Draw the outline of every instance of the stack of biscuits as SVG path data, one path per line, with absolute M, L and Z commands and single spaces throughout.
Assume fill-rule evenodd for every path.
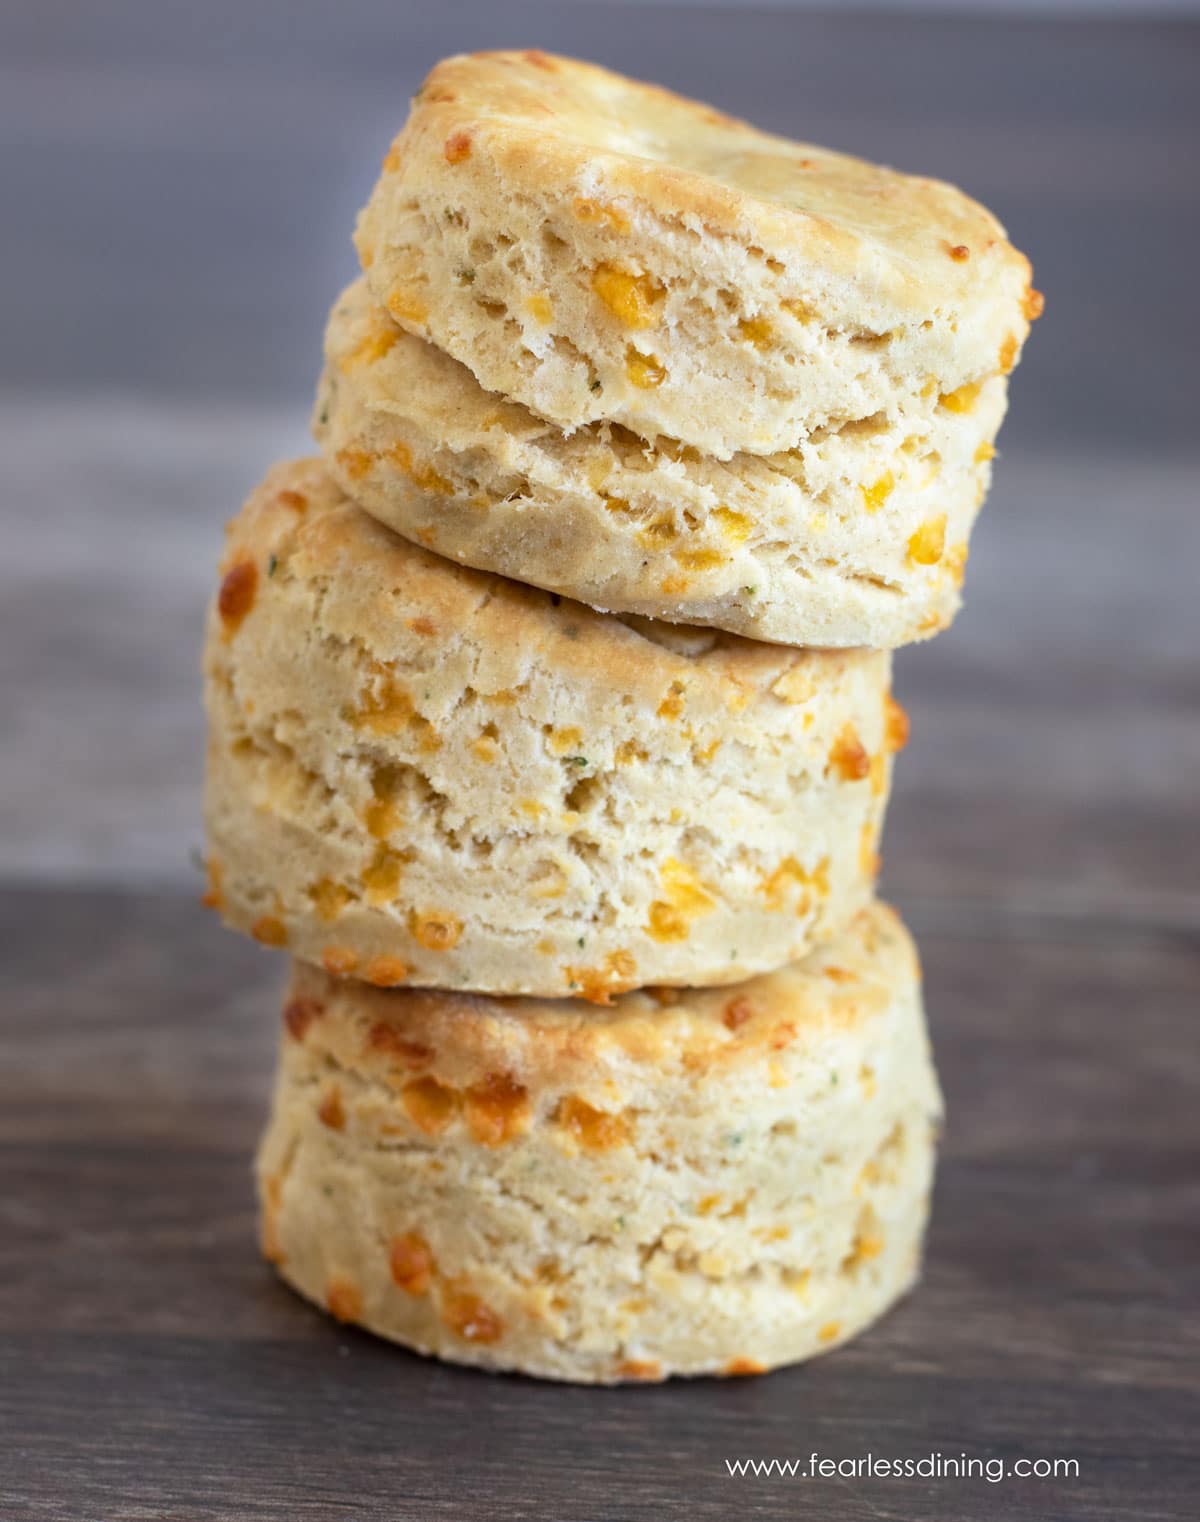
M 356 230 L 362 275 L 334 304 L 313 424 L 322 457 L 275 466 L 231 525 L 207 639 L 209 898 L 231 925 L 291 954 L 277 1087 L 258 1162 L 264 1251 L 292 1286 L 333 1313 L 427 1354 L 559 1379 L 602 1382 L 765 1370 L 837 1346 L 883 1312 L 918 1275 L 940 1112 L 911 938 L 873 891 L 892 761 L 907 724 L 891 693 L 891 649 L 943 629 L 953 616 L 1012 369 L 1041 300 L 997 220 L 954 188 L 774 137 L 664 91 L 537 51 L 452 57 L 428 76 Z

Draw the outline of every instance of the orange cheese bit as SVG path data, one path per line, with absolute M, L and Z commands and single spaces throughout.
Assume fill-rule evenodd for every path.
M 843 781 L 857 781 L 868 777 L 870 772 L 870 757 L 853 725 L 847 722 L 836 737 L 829 753 L 828 762 L 829 768 Z
M 368 903 L 374 906 L 386 905 L 393 900 L 398 889 L 402 871 L 408 857 L 406 853 L 394 851 L 381 843 L 377 848 L 370 864 L 363 870 L 362 879 Z
M 306 891 L 313 905 L 318 918 L 325 922 L 330 922 L 337 918 L 352 898 L 350 890 L 343 885 L 327 878 L 323 878 L 310 885 Z
M 633 274 L 606 263 L 596 267 L 591 276 L 592 289 L 608 309 L 627 328 L 641 330 L 654 326 L 658 322 L 659 310 L 665 295 L 665 288 L 647 273 Z
M 761 317 L 742 319 L 738 324 L 738 336 L 762 353 L 773 347 L 775 332 L 773 325 L 768 319 Z
M 884 504 L 895 488 L 895 479 L 892 471 L 888 470 L 882 475 L 870 486 L 861 486 L 861 490 L 866 511 L 873 514 Z
M 255 600 L 258 582 L 258 569 L 250 559 L 235 563 L 225 574 L 219 589 L 217 602 L 218 612 L 228 636 L 235 632 L 252 609 Z
M 493 1310 L 477 1295 L 464 1285 L 448 1285 L 442 1290 L 439 1307 L 441 1318 L 448 1328 L 466 1341 L 487 1345 L 497 1342 L 503 1335 L 503 1323 Z
M 463 922 L 448 911 L 443 910 L 418 912 L 414 910 L 409 915 L 409 925 L 411 932 L 420 945 L 430 951 L 445 952 L 454 948 L 460 940 L 463 929 Z
M 895 754 L 902 750 L 908 742 L 910 731 L 910 722 L 906 711 L 889 691 L 884 698 L 884 747 L 890 753 Z
M 509 1142 L 526 1130 L 530 1116 L 530 1106 L 526 1089 L 506 1073 L 495 1073 L 468 1088 L 465 1095 L 465 1119 L 473 1138 L 482 1145 L 494 1148 Z
M 684 688 L 680 682 L 676 681 L 671 684 L 666 694 L 660 703 L 656 711 L 656 716 L 671 720 L 675 720 L 679 718 L 683 710 Z
M 922 523 L 909 538 L 907 546 L 908 559 L 914 564 L 921 565 L 934 565 L 941 559 L 945 548 L 946 514 L 941 514 Z
M 794 856 L 790 855 L 782 860 L 770 874 L 764 874 L 760 889 L 766 897 L 770 908 L 777 911 L 785 909 L 790 886 L 799 889 L 794 909 L 798 916 L 808 912 L 811 902 L 809 890 L 812 889 L 823 896 L 828 894 L 828 858 L 822 858 L 810 873 Z
M 973 411 L 981 389 L 982 382 L 971 382 L 963 385 L 951 392 L 942 394 L 939 399 L 940 404 L 945 410 L 958 414 L 968 414 Z
M 569 1095 L 560 1101 L 555 1114 L 555 1122 L 584 1150 L 598 1152 L 608 1151 L 628 1143 L 630 1134 L 630 1124 L 627 1116 L 598 1109 L 576 1095 Z
M 336 452 L 335 459 L 350 479 L 357 481 L 365 476 L 374 462 L 374 457 L 365 451 L 357 448 L 343 447 Z
M 367 335 L 339 362 L 339 368 L 344 374 L 361 366 L 366 366 L 376 363 L 387 355 L 400 338 L 400 330 L 390 323 L 387 328 L 381 328 Z
M 287 930 L 280 920 L 272 916 L 262 916 L 253 923 L 250 932 L 253 938 L 261 944 L 276 948 L 286 947 L 288 940 Z
M 335 1085 L 322 1097 L 317 1110 L 318 1119 L 328 1128 L 339 1131 L 344 1130 L 346 1117 L 339 1090 Z
M 401 322 L 423 323 L 428 315 L 428 309 L 425 304 L 415 292 L 403 286 L 395 286 L 385 299 L 385 304 L 389 312 Z
M 626 350 L 626 372 L 631 384 L 640 389 L 655 389 L 664 383 L 668 373 L 664 364 L 652 355 L 644 355 L 631 346 Z
M 767 1372 L 767 1365 L 759 1360 L 747 1357 L 735 1357 L 725 1365 L 724 1373 L 729 1376 L 749 1376 L 760 1375 Z
M 432 1253 L 426 1241 L 419 1233 L 409 1232 L 394 1237 L 389 1244 L 389 1270 L 394 1283 L 407 1294 L 417 1296 L 427 1294 L 431 1285 L 435 1267 Z
M 392 987 L 404 984 L 409 976 L 409 969 L 401 959 L 391 956 L 376 956 L 368 961 L 362 972 L 364 980 L 377 987 Z
M 431 1076 L 409 1082 L 402 1091 L 401 1101 L 410 1119 L 417 1128 L 427 1135 L 437 1135 L 444 1131 L 458 1112 L 460 1105 L 460 1095 L 456 1089 L 442 1084 Z
M 347 976 L 354 972 L 358 964 L 357 954 L 348 948 L 336 946 L 326 946 L 321 953 L 321 963 L 325 971 L 334 976 Z
M 458 164 L 470 156 L 471 150 L 471 135 L 465 131 L 460 131 L 453 134 L 446 139 L 443 150 L 446 161 L 451 164 Z
M 527 297 L 524 303 L 525 309 L 532 318 L 542 326 L 548 326 L 553 320 L 553 306 L 548 296 L 544 293 L 535 293 Z
M 220 863 L 213 857 L 209 857 L 205 863 L 207 882 L 207 888 L 201 899 L 202 905 L 211 909 L 218 910 L 222 908 L 224 903 L 222 888 L 223 870 Z
M 308 1028 L 323 1012 L 323 1007 L 313 999 L 298 998 L 288 1002 L 284 1007 L 282 1013 L 283 1024 L 290 1037 L 297 1042 L 303 1042 Z
M 339 1321 L 348 1322 L 356 1321 L 361 1317 L 363 1306 L 361 1291 L 356 1283 L 346 1275 L 332 1275 L 327 1283 L 325 1293 L 326 1305 L 331 1314 Z
M 722 1022 L 729 1031 L 734 1032 L 753 1018 L 755 1011 L 749 999 L 744 996 L 739 995 L 730 1000 L 724 1008 L 722 1015 Z

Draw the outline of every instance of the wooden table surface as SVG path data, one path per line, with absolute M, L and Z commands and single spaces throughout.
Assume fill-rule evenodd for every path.
M 0 1056 L 0 1519 L 205 1519 L 828 1518 L 1193 1518 L 1200 1510 L 1200 1176 L 1200 722 L 1200 449 L 1197 442 L 1195 252 L 1200 243 L 1200 30 L 1193 26 L 799 17 L 781 10 L 604 4 L 399 6 L 378 1 L 179 5 L 120 0 L 96 9 L 18 0 L 0 23 L 0 279 L 0 456 L 4 533 L 0 564 L 0 919 L 4 984 Z M 885 887 L 918 932 L 949 1119 L 923 1286 L 878 1328 L 825 1360 L 763 1379 L 591 1392 L 442 1368 L 330 1323 L 279 1286 L 255 1251 L 249 1164 L 273 1059 L 278 959 L 223 932 L 198 909 L 199 623 L 224 520 L 271 457 L 301 448 L 323 310 L 352 269 L 347 230 L 410 90 L 438 53 L 513 40 L 582 53 L 699 92 L 784 130 L 958 179 L 996 207 L 1035 262 L 1049 305 L 1018 375 L 994 491 L 973 546 L 966 611 L 949 635 L 899 656 L 897 687 L 914 720 L 885 839 Z M 1077 1459 L 1078 1476 L 1039 1480 L 730 1478 L 725 1460 L 813 1454 Z

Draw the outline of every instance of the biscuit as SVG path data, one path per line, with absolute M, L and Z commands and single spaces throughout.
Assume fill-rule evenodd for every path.
M 572 1001 L 497 1000 L 445 992 L 376 990 L 296 964 L 285 1002 L 281 1060 L 270 1121 L 258 1157 L 263 1250 L 294 1289 L 341 1317 L 428 1355 L 551 1378 L 599 1383 L 762 1371 L 825 1351 L 861 1331 L 916 1280 L 941 1106 L 925 1033 L 915 949 L 893 911 L 872 904 L 841 936 L 803 962 L 725 990 L 636 992 L 594 1012 Z
M 647 983 L 716 985 L 784 965 L 839 929 L 870 897 L 893 752 L 904 741 L 904 715 L 890 697 L 888 652 L 796 650 L 726 634 L 600 614 L 554 595 L 452 564 L 393 534 L 346 499 L 315 460 L 276 467 L 231 526 L 220 590 L 210 613 L 206 665 L 210 734 L 207 810 L 213 899 L 231 924 L 329 969 L 375 982 L 593 998 Z
M 790 452 L 772 456 L 741 454 L 724 464 L 682 446 L 650 445 L 618 424 L 590 423 L 568 435 L 520 406 L 484 392 L 465 367 L 393 323 L 359 280 L 335 305 L 326 334 L 326 369 L 314 414 L 314 430 L 331 471 L 362 506 L 391 527 L 457 561 L 545 587 L 596 607 L 672 621 L 720 627 L 751 637 L 799 645 L 894 647 L 944 629 L 957 609 L 970 532 L 989 480 L 992 442 L 1006 406 L 1004 377 L 989 378 L 969 411 L 950 411 L 933 401 L 897 420 L 877 419 L 810 436 Z
M 898 413 L 932 395 L 962 406 L 985 379 L 1012 369 L 1040 303 L 1027 259 L 1012 247 L 995 217 L 956 188 L 764 133 L 694 102 L 593 66 L 533 51 L 456 56 L 439 63 L 421 87 L 356 230 L 356 245 L 375 298 L 399 323 L 468 366 L 485 389 L 511 397 L 565 430 L 600 420 L 616 421 L 646 439 L 663 435 L 718 457 L 790 450 L 813 431 Z

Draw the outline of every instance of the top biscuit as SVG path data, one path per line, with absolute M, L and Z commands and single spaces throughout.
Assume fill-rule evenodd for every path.
M 531 51 L 454 56 L 435 67 L 417 96 L 356 231 L 357 247 L 375 298 L 407 329 L 429 339 L 471 369 L 485 389 L 506 394 L 566 430 L 607 418 L 651 439 L 663 434 L 717 456 L 787 450 L 817 428 L 899 411 L 923 396 L 954 391 L 1012 369 L 1042 298 L 1030 288 L 1030 267 L 989 212 L 951 186 L 764 133 L 705 106 L 586 64 Z

